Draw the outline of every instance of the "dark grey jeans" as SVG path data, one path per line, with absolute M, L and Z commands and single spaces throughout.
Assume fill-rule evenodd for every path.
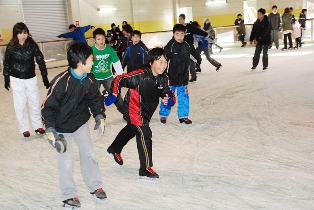
M 258 64 L 260 59 L 260 55 L 263 50 L 263 58 L 262 56 L 263 65 L 264 67 L 268 67 L 268 49 L 269 45 L 256 45 L 255 53 L 253 59 L 253 66 L 255 66 L 255 68 Z

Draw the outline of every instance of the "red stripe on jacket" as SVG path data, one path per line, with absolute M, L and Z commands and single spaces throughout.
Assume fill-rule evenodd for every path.
M 138 125 L 138 126 L 142 126 L 143 124 L 141 113 L 140 114 L 141 110 L 140 107 L 141 99 L 138 88 L 134 89 L 130 89 L 129 102 L 129 115 L 131 124 Z

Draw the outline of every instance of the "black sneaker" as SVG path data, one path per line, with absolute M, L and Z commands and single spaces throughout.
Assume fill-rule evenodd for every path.
M 220 63 L 216 68 L 216 72 L 217 72 L 221 69 L 222 65 Z
M 188 118 L 181 118 L 183 119 L 179 119 L 179 121 L 182 125 L 182 123 L 188 124 L 192 124 L 192 121 Z
M 123 160 L 122 156 L 118 153 L 111 152 L 108 147 L 107 152 L 107 154 L 111 157 L 112 157 L 115 162 L 121 166 L 123 165 Z
M 26 137 L 30 137 L 30 135 L 29 131 L 25 131 L 24 133 L 23 131 L 23 136 Z
M 161 123 L 165 124 L 167 119 L 166 117 L 161 117 L 160 120 Z
M 90 194 L 97 198 L 102 200 L 103 199 L 107 198 L 106 194 L 102 188 L 100 188 L 94 191 L 95 192 L 90 192 Z
M 81 204 L 78 198 L 77 197 L 73 197 L 75 198 L 72 198 L 62 201 L 64 203 L 63 206 L 64 207 L 67 205 L 74 207 L 81 207 Z
M 143 168 L 145 169 L 141 168 L 139 170 L 139 176 L 145 176 L 151 178 L 159 178 L 159 175 L 150 167 L 146 167 L 148 168 Z

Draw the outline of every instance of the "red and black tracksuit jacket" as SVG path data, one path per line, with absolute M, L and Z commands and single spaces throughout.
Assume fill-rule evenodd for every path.
M 169 97 L 175 97 L 172 91 L 169 87 L 168 78 L 165 74 L 161 74 L 155 77 L 149 67 L 144 68 L 136 70 L 130 73 L 117 76 L 113 82 L 112 93 L 117 95 L 120 91 L 121 87 L 129 88 L 124 100 L 124 113 L 123 117 L 128 123 L 140 126 L 147 125 L 149 124 L 151 118 L 159 103 L 159 99 L 165 97 L 167 93 Z

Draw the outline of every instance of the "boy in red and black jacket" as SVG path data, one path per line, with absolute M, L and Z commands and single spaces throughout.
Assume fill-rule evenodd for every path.
M 119 133 L 111 145 L 107 149 L 108 154 L 112 155 L 114 159 L 119 165 L 123 165 L 123 160 L 120 154 L 123 148 L 129 140 L 136 136 L 138 150 L 140 162 L 139 176 L 154 178 L 159 178 L 159 176 L 151 167 L 153 166 L 152 157 L 152 132 L 149 126 L 150 120 L 159 103 L 159 98 L 162 98 L 165 106 L 173 106 L 175 102 L 175 97 L 168 84 L 168 77 L 163 73 L 167 67 L 167 59 L 165 51 L 161 48 L 154 48 L 148 52 L 147 61 L 148 64 L 146 68 L 136 70 L 130 73 L 117 76 L 114 81 L 112 89 L 112 95 L 104 100 L 107 106 L 112 104 L 116 99 L 116 97 L 120 91 L 121 87 L 129 88 L 124 100 L 124 118 L 127 122 L 127 124 Z

